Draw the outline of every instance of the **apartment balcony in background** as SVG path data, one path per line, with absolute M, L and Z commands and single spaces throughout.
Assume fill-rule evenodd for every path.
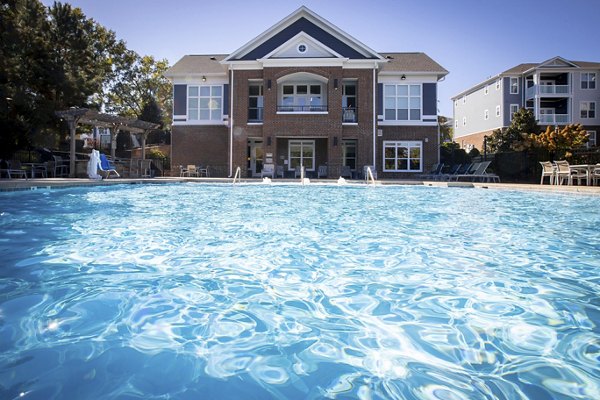
M 536 95 L 544 97 L 551 96 L 563 96 L 571 94 L 571 89 L 570 85 L 535 85 L 526 89 L 526 98 L 532 98 L 536 96 Z
M 538 120 L 540 124 L 556 125 L 561 124 L 567 124 L 571 123 L 571 119 L 569 114 L 542 114 L 540 115 L 539 116 L 539 120 Z

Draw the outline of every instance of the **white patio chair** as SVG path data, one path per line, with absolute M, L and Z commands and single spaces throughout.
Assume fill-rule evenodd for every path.
M 540 185 L 543 185 L 544 180 L 545 176 L 549 178 L 549 185 L 553 185 L 556 174 L 556 171 L 554 165 L 549 161 L 539 162 L 542 166 L 542 172 L 540 181 Z

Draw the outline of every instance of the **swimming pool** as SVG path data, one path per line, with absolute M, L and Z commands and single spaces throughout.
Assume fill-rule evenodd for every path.
M 600 197 L 528 192 L 395 186 L 383 187 L 178 185 L 143 185 L 6 193 L 0 195 L 0 398 L 49 399 L 271 399 L 359 398 L 364 399 L 589 399 L 600 397 Z

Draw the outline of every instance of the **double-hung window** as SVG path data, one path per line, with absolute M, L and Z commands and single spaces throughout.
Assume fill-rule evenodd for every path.
M 580 105 L 580 117 L 583 119 L 592 119 L 596 118 L 595 112 L 596 110 L 596 103 L 594 102 L 581 102 Z
M 514 114 L 519 111 L 519 104 L 510 104 L 510 114 L 509 118 L 511 122 L 513 119 Z
M 351 82 L 343 82 L 342 89 L 343 90 L 342 95 L 343 122 L 348 123 L 353 123 L 357 122 L 357 84 L 355 80 Z
M 510 80 L 510 94 L 517 94 L 519 93 L 518 78 L 514 77 L 515 78 L 511 77 Z
M 594 147 L 597 145 L 596 136 L 596 131 L 587 130 L 588 137 L 588 141 L 586 145 L 588 148 L 593 147 Z
M 422 112 L 422 96 L 421 85 L 407 84 L 386 84 L 384 87 L 384 103 L 385 107 L 384 114 L 385 121 L 420 121 Z
M 188 121 L 222 121 L 222 86 L 188 86 Z
M 258 83 L 251 83 L 249 86 L 249 93 L 248 122 L 263 122 L 263 85 Z
M 595 89 L 596 87 L 596 73 L 582 73 L 581 76 L 581 89 Z
M 387 172 L 418 172 L 422 171 L 422 141 L 384 141 L 384 151 L 383 170 Z

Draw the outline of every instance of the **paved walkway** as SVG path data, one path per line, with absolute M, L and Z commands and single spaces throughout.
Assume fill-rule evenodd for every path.
M 183 182 L 210 183 L 232 183 L 232 178 L 199 178 L 161 177 L 146 179 L 128 179 L 122 178 L 101 180 L 99 181 L 87 179 L 73 178 L 10 179 L 0 179 L 0 191 L 31 190 L 31 189 L 88 186 L 100 186 L 120 184 L 136 184 L 149 183 L 153 184 Z M 419 185 L 437 187 L 490 188 L 508 190 L 528 190 L 571 193 L 584 193 L 596 195 L 600 195 L 600 186 L 564 186 L 529 184 L 462 182 L 448 182 L 413 180 L 377 180 L 376 185 Z M 337 179 L 311 179 L 311 184 L 337 184 Z M 299 179 L 274 179 L 271 184 L 285 184 L 298 183 Z M 255 178 L 242 178 L 241 184 L 262 184 L 262 180 Z M 347 180 L 347 184 L 365 184 L 364 180 Z

